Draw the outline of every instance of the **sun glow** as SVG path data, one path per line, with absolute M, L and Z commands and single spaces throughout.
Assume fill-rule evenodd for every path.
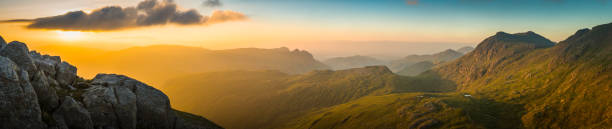
M 84 33 L 79 31 L 56 31 L 57 34 L 60 39 L 68 41 L 74 41 L 79 40 L 84 38 Z

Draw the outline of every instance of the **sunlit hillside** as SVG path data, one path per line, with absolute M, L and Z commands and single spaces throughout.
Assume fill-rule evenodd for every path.
M 0 0 L 0 129 L 612 129 L 612 14 L 612 0 Z

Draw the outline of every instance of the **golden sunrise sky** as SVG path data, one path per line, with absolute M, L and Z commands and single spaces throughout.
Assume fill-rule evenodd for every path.
M 248 47 L 275 48 L 283 46 L 317 51 L 317 46 L 326 47 L 320 49 L 331 49 L 355 44 L 389 42 L 400 44 L 425 44 L 440 45 L 436 43 L 453 44 L 447 48 L 454 48 L 467 45 L 475 45 L 485 38 L 499 31 L 512 33 L 523 32 L 531 30 L 555 41 L 561 41 L 579 29 L 605 23 L 612 22 L 612 16 L 605 12 L 612 12 L 612 6 L 605 1 L 591 0 L 584 1 L 522 0 L 507 1 L 445 0 L 409 2 L 402 0 L 383 0 L 379 1 L 361 0 L 247 0 L 220 0 L 220 5 L 209 6 L 204 3 L 208 0 L 176 0 L 169 2 L 157 2 L 165 4 L 171 3 L 176 5 L 177 14 L 193 10 L 204 18 L 199 22 L 186 25 L 173 22 L 149 25 L 142 25 L 135 23 L 127 24 L 125 28 L 106 30 L 67 30 L 46 24 L 41 27 L 26 28 L 34 22 L 49 22 L 36 19 L 47 17 L 63 15 L 69 12 L 81 10 L 87 15 L 109 6 L 116 6 L 124 9 L 137 7 L 143 0 L 66 0 L 58 1 L 36 0 L 0 1 L 0 20 L 28 19 L 34 21 L 24 22 L 5 22 L 0 24 L 0 35 L 9 41 L 16 40 L 28 43 L 32 47 L 48 45 L 71 45 L 105 49 L 120 49 L 135 46 L 142 46 L 160 44 L 195 46 L 211 49 L 223 49 Z M 214 11 L 230 11 L 244 16 L 244 18 L 235 20 L 226 20 L 224 16 L 212 22 Z M 94 20 L 89 19 L 87 25 L 94 24 Z M 370 49 L 381 49 L 374 46 L 370 45 Z M 143 9 L 137 14 L 143 14 Z

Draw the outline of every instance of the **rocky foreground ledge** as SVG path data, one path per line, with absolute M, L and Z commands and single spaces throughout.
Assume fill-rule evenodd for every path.
M 29 51 L 26 44 L 16 41 L 6 44 L 0 36 L 0 128 L 5 129 L 215 129 L 222 128 L 202 117 L 171 109 L 168 97 L 162 92 L 141 82 L 125 76 L 112 74 L 98 74 L 93 80 L 86 80 L 76 76 L 77 68 L 62 60 L 57 56 L 42 55 L 34 51 Z

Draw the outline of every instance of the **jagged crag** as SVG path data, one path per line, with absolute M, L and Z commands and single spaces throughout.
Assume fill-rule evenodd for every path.
M 111 74 L 99 74 L 91 80 L 82 79 L 76 75 L 77 68 L 63 61 L 57 56 L 42 55 L 34 51 L 29 51 L 27 45 L 16 40 L 7 44 L 0 36 L 0 128 L 5 129 L 190 129 L 211 129 L 222 128 L 202 117 L 172 109 L 168 97 L 159 90 L 126 76 Z

